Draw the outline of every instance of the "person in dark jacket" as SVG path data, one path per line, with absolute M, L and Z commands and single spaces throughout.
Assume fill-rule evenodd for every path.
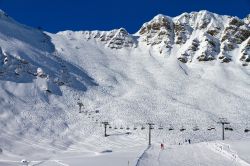
M 164 144 L 162 143 L 160 144 L 161 150 L 164 150 Z

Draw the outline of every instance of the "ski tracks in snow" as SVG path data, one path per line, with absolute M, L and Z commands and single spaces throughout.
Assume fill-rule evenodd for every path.
M 69 165 L 64 163 L 60 160 L 43 160 L 39 161 L 31 161 L 27 162 L 30 163 L 27 165 L 32 166 L 37 166 L 44 163 L 45 162 L 54 162 L 60 165 L 65 166 L 69 166 Z M 0 160 L 0 165 L 2 161 L 4 164 L 10 163 L 13 163 L 18 165 L 22 164 L 21 161 L 7 160 Z
M 216 142 L 217 143 L 207 143 L 207 147 L 214 151 L 214 152 L 218 153 L 223 156 L 231 160 L 236 162 L 242 166 L 250 166 L 250 164 L 242 159 L 238 156 L 237 152 L 233 151 L 230 146 L 230 145 L 224 143 L 220 143 Z
M 138 159 L 136 163 L 136 166 L 140 166 L 140 163 L 143 158 L 148 150 L 151 146 L 148 146 L 143 152 Z

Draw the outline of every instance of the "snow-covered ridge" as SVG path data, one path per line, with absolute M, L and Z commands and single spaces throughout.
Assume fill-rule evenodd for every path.
M 107 31 L 100 31 L 60 32 L 57 34 L 65 35 L 70 38 L 70 34 L 82 34 L 82 39 L 90 40 L 91 39 L 99 42 L 112 49 L 133 48 L 142 45 L 146 45 L 156 49 L 158 53 L 165 55 L 170 55 L 173 47 L 179 47 L 183 49 L 183 51 L 177 55 L 177 59 L 184 63 L 195 61 L 208 61 L 217 60 L 223 63 L 227 63 L 232 61 L 239 62 L 244 66 L 248 66 L 249 62 L 241 59 L 242 55 L 240 56 L 233 54 L 234 51 L 240 48 L 244 50 L 248 49 L 241 46 L 244 41 L 249 40 L 250 33 L 249 16 L 243 19 L 236 17 L 224 15 L 220 15 L 204 10 L 198 12 L 184 13 L 178 16 L 172 18 L 161 14 L 158 15 L 148 22 L 144 23 L 138 32 L 134 34 L 130 34 L 123 28 Z M 190 52 L 190 47 L 195 39 L 196 48 Z M 246 56 L 245 57 L 250 55 L 245 51 Z
M 70 40 L 78 39 L 79 40 L 83 39 L 88 40 L 93 39 L 98 41 L 110 48 L 113 49 L 118 49 L 130 47 L 134 47 L 136 46 L 136 42 L 133 37 L 133 36 L 128 33 L 124 28 L 119 28 L 121 29 L 117 29 L 109 31 L 77 31 L 79 32 L 67 31 L 59 32 L 56 34 L 61 35 L 66 37 Z

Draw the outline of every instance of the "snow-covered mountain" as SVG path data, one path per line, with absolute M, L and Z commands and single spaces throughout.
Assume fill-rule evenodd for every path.
M 172 18 L 162 15 L 157 15 L 150 21 L 144 24 L 136 34 L 131 35 L 123 28 L 107 32 L 93 31 L 83 31 L 83 38 L 89 39 L 95 39 L 106 46 L 112 49 L 135 48 L 139 45 L 147 45 L 156 49 L 161 54 L 166 55 L 170 55 L 173 47 L 176 46 L 183 50 L 175 57 L 184 63 L 195 61 L 207 61 L 218 60 L 223 63 L 227 63 L 233 60 L 238 61 L 244 66 L 247 66 L 250 60 L 248 54 L 250 42 L 249 35 L 250 37 L 249 16 L 243 19 L 240 19 L 236 17 L 219 15 L 206 11 L 199 11 L 201 12 L 184 13 L 179 16 Z M 238 56 L 234 55 L 232 52 L 238 48 L 241 52 Z
M 250 92 L 249 87 L 250 67 L 250 16 L 243 19 L 230 16 L 222 16 L 206 11 L 185 13 L 173 18 L 159 14 L 145 24 L 134 34 L 130 34 L 123 28 L 107 31 L 65 31 L 54 34 L 20 24 L 1 10 L 0 15 L 0 101 L 1 108 L 0 115 L 1 134 L 0 139 L 0 148 L 14 154 L 23 155 L 25 150 L 26 156 L 34 151 L 30 150 L 36 146 L 43 152 L 49 149 L 59 149 L 78 148 L 80 145 L 89 150 L 107 147 L 113 142 L 118 147 L 120 142 L 109 137 L 102 140 L 102 129 L 99 122 L 108 121 L 111 125 L 110 132 L 115 132 L 114 128 L 142 128 L 148 121 L 164 127 L 164 131 L 154 135 L 156 140 L 167 139 L 172 143 L 176 143 L 186 137 L 191 137 L 197 142 L 207 140 L 220 139 L 220 130 L 207 133 L 207 127 L 218 126 L 217 122 L 220 117 L 227 118 L 234 130 L 229 137 L 238 138 L 249 136 L 249 133 L 242 132 L 249 125 L 250 115 Z M 144 131 L 137 131 L 129 137 L 140 142 L 146 138 Z M 83 114 L 79 113 L 78 103 L 83 103 Z M 193 134 L 193 126 L 197 126 L 202 129 Z M 178 130 L 183 127 L 188 130 L 183 133 Z M 172 133 L 168 133 L 169 128 L 175 129 Z M 27 144 L 33 144 L 32 148 Z

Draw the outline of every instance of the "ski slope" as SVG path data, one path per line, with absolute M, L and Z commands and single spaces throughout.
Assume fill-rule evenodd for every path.
M 249 83 L 250 69 L 245 60 L 239 60 L 243 48 L 248 58 L 247 46 L 250 38 L 241 37 L 243 42 L 239 44 L 235 43 L 235 48 L 231 51 L 225 51 L 231 59 L 230 63 L 222 63 L 219 56 L 226 53 L 219 49 L 224 43 L 220 41 L 226 28 L 232 20 L 243 27 L 236 28 L 248 28 L 249 24 L 234 17 L 221 16 L 205 11 L 186 13 L 175 18 L 159 15 L 143 25 L 137 34 L 128 34 L 124 28 L 108 31 L 64 31 L 53 34 L 20 24 L 1 11 L 0 12 L 0 144 L 0 148 L 4 151 L 0 155 L 0 165 L 19 165 L 22 158 L 31 161 L 30 165 L 89 165 L 134 165 L 138 163 L 138 159 L 147 146 L 147 122 L 155 123 L 152 133 L 154 146 L 146 151 L 147 156 L 142 158 L 140 164 L 167 164 L 168 160 L 177 165 L 185 161 L 189 164 L 206 163 L 213 166 L 217 162 L 221 164 L 228 164 L 233 159 L 228 159 L 228 155 L 236 151 L 243 164 L 250 162 L 248 157 L 249 151 L 244 147 L 249 144 L 250 132 L 243 132 L 249 127 L 250 113 L 250 96 Z M 217 155 L 216 146 L 224 146 L 213 143 L 203 143 L 221 139 L 221 126 L 216 122 L 223 117 L 229 121 L 233 131 L 226 131 L 226 139 L 231 140 L 229 150 L 225 144 L 225 156 Z M 197 38 L 200 43 L 199 49 L 189 55 L 185 64 L 178 59 L 190 46 Z M 192 18 L 188 24 L 194 30 L 176 34 L 172 24 L 185 23 L 187 15 Z M 211 53 L 215 59 L 210 61 L 198 61 L 203 52 Z M 209 36 L 206 31 L 219 26 L 221 31 L 214 37 Z M 109 121 L 108 131 L 109 137 L 104 138 L 102 122 Z M 159 142 L 164 142 L 168 148 L 159 155 L 158 146 Z M 173 40 L 180 34 L 186 43 L 178 44 Z M 186 139 L 198 144 L 177 146 Z M 211 21 L 208 26 L 202 29 L 200 23 L 206 23 L 207 19 Z M 78 102 L 83 103 L 82 113 L 79 113 Z M 174 157 L 178 153 L 183 155 L 181 161 Z M 214 162 L 203 154 L 208 153 Z M 155 30 L 150 29 L 151 25 L 155 26 Z M 210 46 L 213 41 L 215 49 Z M 237 38 L 239 34 L 231 37 Z M 243 139 L 247 141 L 238 141 Z
M 194 144 L 188 144 L 176 145 L 166 144 L 164 150 L 160 150 L 160 145 L 155 143 L 150 147 L 146 148 L 146 145 L 127 146 L 127 141 L 132 141 L 132 140 L 121 138 L 115 138 L 124 143 L 125 147 L 121 148 L 108 149 L 104 151 L 94 152 L 96 151 L 69 151 L 61 153 L 57 153 L 49 157 L 45 157 L 45 154 L 41 154 L 40 159 L 36 159 L 30 156 L 30 160 L 27 160 L 30 165 L 53 166 L 62 165 L 67 166 L 71 165 L 76 166 L 81 165 L 102 166 L 104 165 L 115 166 L 119 165 L 124 166 L 186 166 L 211 166 L 215 165 L 222 166 L 250 166 L 249 149 L 249 140 L 227 141 L 206 142 Z M 21 164 L 21 158 L 16 156 L 10 156 L 6 155 L 4 159 L 0 159 L 0 165 L 16 166 Z
M 167 145 L 164 150 L 160 149 L 159 145 L 154 145 L 147 150 L 143 155 L 137 165 L 138 166 L 195 166 L 210 166 L 214 165 L 223 166 L 249 166 L 250 164 L 249 155 L 250 151 L 248 147 L 249 145 L 249 141 L 243 141 L 229 142 L 224 143 L 220 142 L 211 142 L 194 144 L 178 145 Z M 241 149 L 235 149 L 231 146 L 236 143 L 239 147 L 241 144 Z M 242 144 L 244 147 L 243 149 Z

